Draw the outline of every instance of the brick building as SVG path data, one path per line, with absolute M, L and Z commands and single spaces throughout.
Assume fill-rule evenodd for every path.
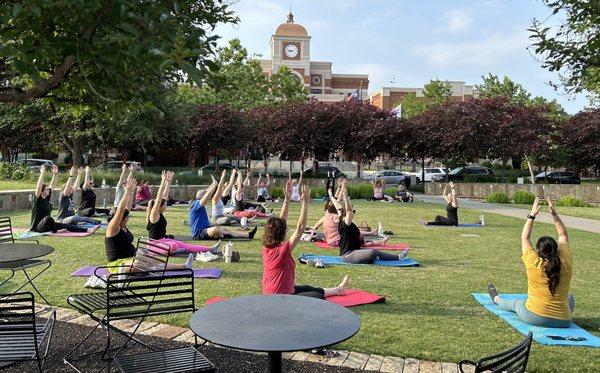
M 410 94 L 415 95 L 418 97 L 423 97 L 423 88 L 384 87 L 382 87 L 375 91 L 369 98 L 371 104 L 382 109 L 392 109 L 398 106 L 404 96 Z M 464 101 L 473 97 L 477 97 L 478 93 L 476 89 L 473 85 L 467 85 L 462 81 L 445 81 L 451 85 L 452 91 L 451 100 Z
M 324 102 L 330 102 L 341 101 L 360 88 L 362 100 L 367 100 L 369 84 L 368 74 L 332 74 L 332 62 L 310 61 L 310 47 L 311 37 L 303 26 L 294 22 L 293 15 L 290 11 L 286 22 L 278 26 L 270 41 L 270 59 L 262 59 L 260 62 L 265 75 L 269 76 L 277 72 L 280 66 L 287 66 L 304 85 L 312 97 Z

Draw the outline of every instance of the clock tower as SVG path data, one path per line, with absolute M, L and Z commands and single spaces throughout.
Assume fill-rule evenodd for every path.
M 310 36 L 303 26 L 294 22 L 294 15 L 290 12 L 287 17 L 287 22 L 278 26 L 270 41 L 271 73 L 276 73 L 281 65 L 287 66 L 300 80 L 307 88 L 310 87 L 311 78 L 310 73 Z

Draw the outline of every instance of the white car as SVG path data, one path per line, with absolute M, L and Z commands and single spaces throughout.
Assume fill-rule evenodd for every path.
M 405 173 L 395 170 L 382 170 L 367 174 L 366 173 L 363 177 L 364 180 L 368 180 L 372 182 L 377 179 L 384 179 L 385 183 L 390 185 L 403 183 L 407 177 Z
M 97 168 L 111 171 L 121 171 L 123 163 L 123 161 L 109 161 L 104 165 L 102 165 Z M 143 172 L 143 168 L 140 162 L 134 161 L 126 161 L 125 164 L 129 167 L 131 164 L 136 172 L 137 171 Z
M 29 169 L 34 171 L 38 171 L 40 170 L 42 165 L 45 165 L 47 170 L 51 170 L 50 169 L 54 164 L 54 162 L 50 160 L 42 159 L 21 159 L 23 160 L 19 160 L 15 163 L 19 164 L 23 164 Z
M 434 167 L 430 168 L 425 168 L 425 172 L 424 179 L 425 182 L 431 182 L 434 175 L 445 175 L 447 172 L 447 170 L 443 168 L 439 168 Z M 421 182 L 422 176 L 423 178 L 422 170 L 418 170 L 417 172 L 411 172 L 410 175 L 412 175 L 416 176 L 417 180 L 417 182 Z

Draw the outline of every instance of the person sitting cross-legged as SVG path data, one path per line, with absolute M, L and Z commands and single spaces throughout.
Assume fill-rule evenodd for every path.
M 323 299 L 328 296 L 344 294 L 348 284 L 348 275 L 345 276 L 338 286 L 331 288 L 320 288 L 307 285 L 295 285 L 295 262 L 291 252 L 297 245 L 305 229 L 310 199 L 310 191 L 307 186 L 302 186 L 301 197 L 301 210 L 299 219 L 296 227 L 287 241 L 286 239 L 288 211 L 292 192 L 292 182 L 288 181 L 285 188 L 285 199 L 279 217 L 271 217 L 267 222 L 264 228 L 262 255 L 263 265 L 262 294 L 282 294 L 306 296 Z
M 533 224 L 541 208 L 540 199 L 536 198 L 530 213 L 527 217 L 521 236 L 521 259 L 525 265 L 528 288 L 526 300 L 517 300 L 503 299 L 492 284 L 488 284 L 488 291 L 493 301 L 503 310 L 514 312 L 523 322 L 537 326 L 555 328 L 566 328 L 571 326 L 571 314 L 574 310 L 574 297 L 569 293 L 571 280 L 573 273 L 573 260 L 566 228 L 559 216 L 551 199 L 547 199 L 548 209 L 553 218 L 558 237 L 558 243 L 554 238 L 547 236 L 540 237 L 534 247 L 530 240 Z

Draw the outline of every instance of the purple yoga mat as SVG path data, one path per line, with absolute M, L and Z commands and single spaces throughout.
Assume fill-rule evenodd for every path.
M 222 270 L 218 268 L 201 268 L 199 269 L 193 269 L 195 279 L 196 278 L 200 278 L 217 279 L 221 278 Z M 89 277 L 94 275 L 94 272 L 97 266 L 93 266 L 85 266 L 71 273 L 71 277 Z M 106 269 L 104 268 L 99 271 L 98 275 L 108 275 L 111 273 Z M 164 275 L 168 276 L 176 273 L 171 271 L 166 271 Z

